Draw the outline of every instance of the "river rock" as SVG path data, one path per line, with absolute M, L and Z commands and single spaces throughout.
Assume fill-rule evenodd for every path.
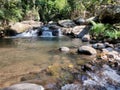
M 27 21 L 18 22 L 16 23 L 11 25 L 10 29 L 13 30 L 17 31 L 17 33 L 20 33 L 34 27 L 38 27 L 42 26 L 42 22 L 35 21 L 31 20 Z
M 58 23 L 60 26 L 68 28 L 69 27 L 74 27 L 76 25 L 73 21 L 68 19 L 69 20 L 62 20 L 58 21 Z
M 113 59 L 113 60 L 119 58 L 120 58 L 119 55 L 119 53 L 115 51 L 112 51 L 107 54 L 107 55 L 110 60 Z
M 59 50 L 63 52 L 69 52 L 71 50 L 67 47 L 60 47 Z
M 73 29 L 74 28 L 62 28 L 62 31 L 64 35 L 70 35 Z
M 78 48 L 78 53 L 81 54 L 92 55 L 96 55 L 97 53 L 95 49 L 90 46 L 82 46 Z
M 84 35 L 89 33 L 90 27 L 85 25 L 80 25 L 82 26 L 75 26 L 72 31 L 71 33 L 72 33 L 79 38 L 82 38 Z
M 97 44 L 93 44 L 92 47 L 96 49 L 104 49 L 105 48 L 105 44 L 101 43 L 95 43 Z
M 65 84 L 67 85 L 63 86 L 61 90 L 82 90 L 82 88 L 80 84 Z
M 85 34 L 82 38 L 82 41 L 85 42 L 86 42 L 90 41 L 90 35 L 89 34 Z
M 110 43 L 106 42 L 104 44 L 106 48 L 110 48 L 108 47 L 114 48 L 113 44 L 108 44 Z
M 87 63 L 87 64 L 84 65 L 80 68 L 84 71 L 92 71 L 94 69 L 92 65 Z
M 9 87 L 2 89 L 5 90 L 44 90 L 44 88 L 40 85 L 29 83 L 19 83 L 21 84 L 16 84 Z

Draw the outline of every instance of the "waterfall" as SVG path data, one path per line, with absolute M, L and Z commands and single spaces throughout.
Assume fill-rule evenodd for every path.
M 59 29 L 53 30 L 49 29 L 49 27 L 44 27 L 42 28 L 40 29 L 42 30 L 36 29 L 30 29 L 26 31 L 15 36 L 14 35 L 15 39 L 17 37 L 35 37 L 39 36 L 39 31 L 41 33 L 40 36 L 41 37 L 57 37 L 62 36 L 62 34 L 61 29 L 57 28 Z
M 28 30 L 22 33 L 15 36 L 13 37 L 37 37 L 38 30 L 36 28 L 35 30 L 31 29 L 29 30 Z
M 55 37 L 52 35 L 52 31 L 43 31 L 41 37 Z
M 62 36 L 62 34 L 61 29 L 58 29 L 58 36 Z

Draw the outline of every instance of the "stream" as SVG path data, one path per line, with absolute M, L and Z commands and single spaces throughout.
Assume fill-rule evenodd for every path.
M 70 57 L 64 53 L 60 53 L 56 50 L 58 49 L 62 46 L 73 47 L 77 47 L 81 45 L 82 45 L 82 43 L 80 39 L 71 39 L 67 37 L 57 37 L 51 38 L 35 37 L 31 37 L 27 38 L 27 37 L 25 38 L 10 38 L 0 39 L 0 87 L 8 86 L 12 83 L 14 83 L 18 81 L 20 76 L 30 72 L 37 72 L 48 67 L 50 65 L 54 63 L 64 63 L 68 61 L 68 62 L 72 62 L 74 61 L 74 57 Z M 84 62 L 84 60 L 81 60 L 81 62 Z
M 94 90 L 120 90 L 120 73 L 119 75 L 120 69 L 120 64 L 118 61 L 117 68 L 117 69 L 112 68 L 108 65 L 104 63 L 102 65 L 102 61 L 97 61 L 101 63 L 94 63 L 89 66 L 91 67 L 85 67 L 83 68 L 87 70 L 85 71 L 81 71 L 82 67 L 80 66 L 84 65 L 90 61 L 94 60 L 95 56 L 94 58 L 90 56 L 82 55 L 78 55 L 76 52 L 78 47 L 82 46 L 83 45 L 90 45 L 88 44 L 90 43 L 86 42 L 83 43 L 80 39 L 76 38 L 71 38 L 62 35 L 60 30 L 56 31 L 51 31 L 46 28 L 45 28 L 40 37 L 39 35 L 37 34 L 42 32 L 38 32 L 38 30 L 29 30 L 15 36 L 7 38 L 4 38 L 0 39 L 0 88 L 7 87 L 16 83 L 20 83 L 21 79 L 21 77 L 23 81 L 28 80 L 33 78 L 31 75 L 35 76 L 34 80 L 35 78 L 40 79 L 40 75 L 42 76 L 41 80 L 45 80 L 48 81 L 51 79 L 48 73 L 48 77 L 43 74 L 39 73 L 41 72 L 45 73 L 51 71 L 50 73 L 54 74 L 56 77 L 62 75 L 63 81 L 58 83 L 62 83 L 63 83 L 63 85 L 64 86 L 60 85 L 61 89 L 59 88 L 53 90 Z M 69 53 L 64 52 L 60 52 L 59 48 L 64 46 L 74 50 Z M 66 79 L 66 78 L 71 80 L 71 75 L 72 77 L 72 84 L 70 84 L 64 83 L 64 79 Z M 74 78 L 76 78 L 80 84 L 74 84 Z M 64 66 L 64 64 L 67 65 L 67 70 Z M 80 74 L 82 73 L 86 73 L 84 75 Z M 59 67 L 63 68 L 61 69 L 57 68 Z M 67 74 L 69 75 L 67 77 L 66 73 Z M 62 65 L 63 67 L 59 66 Z M 57 71 L 60 70 L 61 72 Z M 65 74 L 64 72 L 65 69 Z M 27 75 L 27 80 L 26 78 Z

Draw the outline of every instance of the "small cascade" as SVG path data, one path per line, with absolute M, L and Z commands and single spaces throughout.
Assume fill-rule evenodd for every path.
M 48 27 L 45 26 L 43 27 L 40 29 L 41 28 L 35 29 L 30 29 L 26 31 L 15 36 L 14 35 L 15 39 L 17 37 L 38 37 L 36 36 L 45 37 L 57 37 L 62 36 L 62 34 L 61 29 L 57 28 L 58 29 L 51 29 Z
M 63 36 L 62 33 L 61 29 L 58 29 L 58 34 L 59 32 L 58 36 Z
M 53 36 L 51 31 L 43 31 L 41 37 L 55 37 Z
M 28 30 L 22 33 L 15 36 L 16 37 L 37 37 L 38 30 L 36 28 L 35 30 L 31 29 L 29 30 Z

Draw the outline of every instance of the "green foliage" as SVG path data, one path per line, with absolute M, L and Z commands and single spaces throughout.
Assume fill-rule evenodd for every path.
M 112 39 L 116 39 L 120 38 L 120 31 L 119 30 L 114 28 L 113 26 L 107 25 L 107 30 L 105 32 L 105 36 L 111 38 Z
M 91 29 L 91 33 L 92 31 L 93 35 L 98 36 L 104 32 L 106 28 L 106 26 L 104 24 L 100 23 L 96 23 L 93 21 L 91 21 L 92 25 L 93 25 Z
M 37 13 L 36 12 L 39 12 L 40 20 L 44 22 L 47 22 L 51 20 L 56 21 L 54 20 L 65 19 L 74 19 L 79 17 L 83 17 L 85 18 L 87 16 L 85 12 L 84 14 L 85 11 L 90 12 L 90 15 L 95 15 L 96 13 L 99 9 L 102 4 L 106 5 L 107 4 L 117 4 L 117 1 L 115 0 L 0 0 L 0 20 L 4 21 L 2 22 L 18 21 L 25 20 L 29 18 L 28 16 L 38 17 Z M 36 14 L 32 14 L 35 12 Z
M 92 36 L 98 38 L 96 39 L 107 37 L 112 39 L 116 39 L 120 38 L 120 31 L 115 28 L 111 25 L 108 24 L 96 23 L 93 21 L 91 21 L 92 25 L 93 25 L 91 29 L 91 32 L 90 32 Z
M 0 11 L 0 20 L 4 21 L 1 23 L 6 24 L 11 21 L 17 21 L 22 19 L 22 10 L 19 6 L 18 8 L 20 1 L 18 0 L 8 0 L 10 1 L 6 0 L 4 1 L 0 1 L 1 6 L 0 7 L 1 8 Z
M 67 16 L 69 12 L 67 11 L 69 11 L 68 7 L 69 9 L 68 5 L 67 0 L 36 0 L 35 5 L 39 10 L 40 17 L 41 21 L 45 22 L 46 20 L 47 22 L 51 20 L 56 20 L 61 18 L 65 18 L 67 13 Z

